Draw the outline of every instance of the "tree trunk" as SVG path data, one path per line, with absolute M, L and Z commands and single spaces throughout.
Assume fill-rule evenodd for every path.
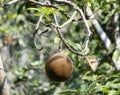
M 5 74 L 3 64 L 1 58 L 1 54 L 0 56 L 0 95 L 9 95 L 8 87 L 7 82 L 5 76 Z

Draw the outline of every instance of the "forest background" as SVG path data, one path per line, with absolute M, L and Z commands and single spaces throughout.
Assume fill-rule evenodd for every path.
M 7 85 L 9 89 L 5 89 L 12 95 L 120 95 L 120 76 L 119 72 L 120 68 L 120 28 L 120 0 L 49 0 L 0 0 L 0 53 L 2 60 L 7 81 Z M 45 64 L 48 57 L 59 51 L 60 51 L 70 57 L 73 63 L 73 72 L 71 76 L 67 81 L 63 82 L 56 82 L 52 81 L 46 76 L 45 69 Z

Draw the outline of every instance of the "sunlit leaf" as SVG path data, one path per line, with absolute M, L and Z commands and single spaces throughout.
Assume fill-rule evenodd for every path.
M 59 44 L 60 42 L 60 38 L 56 36 L 54 39 L 54 43 Z
M 86 57 L 87 60 L 90 66 L 93 71 L 97 71 L 96 70 L 99 64 L 97 59 L 93 57 Z
M 115 64 L 117 62 L 119 57 L 120 57 L 120 49 L 116 49 L 113 54 L 112 59 Z
M 40 11 L 38 8 L 28 8 L 25 10 L 31 10 Z
M 119 69 L 120 71 L 120 49 L 116 49 L 113 54 L 112 59 L 118 71 Z
M 58 10 L 51 8 L 46 7 L 42 7 L 40 8 L 27 8 L 27 10 L 32 10 L 40 12 L 46 15 L 52 14 L 58 12 Z
M 77 44 L 72 41 L 73 40 L 68 39 L 66 40 L 68 44 L 77 49 L 76 45 Z
M 1 32 L 5 33 L 6 31 L 6 29 L 1 27 L 0 28 L 0 32 Z
M 40 61 L 34 61 L 36 62 L 32 62 L 31 65 L 36 66 L 40 64 Z

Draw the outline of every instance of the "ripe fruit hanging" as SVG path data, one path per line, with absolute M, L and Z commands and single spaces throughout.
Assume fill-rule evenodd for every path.
M 45 66 L 45 70 L 47 75 L 50 79 L 54 81 L 61 82 L 67 80 L 70 76 L 72 72 L 73 66 L 72 68 L 72 63 L 69 57 L 61 53 L 56 53 L 52 55 L 48 58 L 48 59 Z

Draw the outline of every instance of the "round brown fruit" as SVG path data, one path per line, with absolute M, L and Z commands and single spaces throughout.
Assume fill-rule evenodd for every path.
M 45 66 L 45 70 L 47 75 L 50 79 L 54 81 L 61 82 L 67 80 L 70 76 L 72 72 L 73 66 L 72 67 L 72 62 L 69 57 L 63 54 L 59 53 L 54 53 L 56 54 L 51 55 L 48 59 Z

